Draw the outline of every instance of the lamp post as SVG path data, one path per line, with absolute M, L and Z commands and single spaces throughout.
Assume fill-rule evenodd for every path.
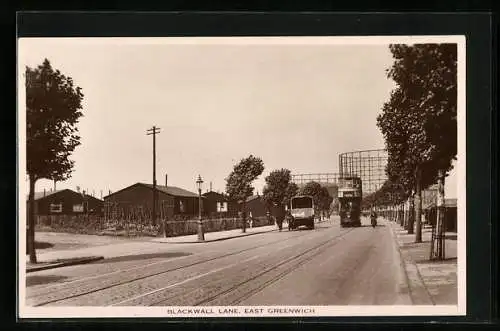
M 198 241 L 204 241 L 204 235 L 202 219 L 201 204 L 201 193 L 203 181 L 200 175 L 199 175 L 197 179 L 196 183 L 198 187 L 199 197 L 199 203 L 198 207 L 199 211 L 198 226 Z

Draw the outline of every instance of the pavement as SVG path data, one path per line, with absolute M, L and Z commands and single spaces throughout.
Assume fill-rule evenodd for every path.
M 450 232 L 446 233 L 445 248 L 446 257 L 444 261 L 429 260 L 431 240 L 431 227 L 424 227 L 422 230 L 422 243 L 415 243 L 415 234 L 409 234 L 398 223 L 387 221 L 386 222 L 390 227 L 398 247 L 399 252 L 404 265 L 405 271 L 413 304 L 418 305 L 456 305 L 458 301 L 457 274 L 457 246 L 456 233 Z
M 161 243 L 204 243 L 224 240 L 242 237 L 264 233 L 274 231 L 278 231 L 276 225 L 268 225 L 259 227 L 247 228 L 245 233 L 242 232 L 242 229 L 236 229 L 224 231 L 210 232 L 204 234 L 204 241 L 198 241 L 198 234 L 183 236 L 155 238 L 151 241 Z
M 389 227 L 381 222 L 380 226 L 372 228 L 367 220 L 363 219 L 363 226 L 356 228 L 341 228 L 338 219 L 333 218 L 329 221 L 318 223 L 314 230 L 304 229 L 277 231 L 273 230 L 259 235 L 240 237 L 236 240 L 222 240 L 201 244 L 138 242 L 125 245 L 100 246 L 109 256 L 112 246 L 115 254 L 131 254 L 114 258 L 108 258 L 89 264 L 46 270 L 28 274 L 26 280 L 26 305 L 31 306 L 71 307 L 82 306 L 104 307 L 117 306 L 251 306 L 256 305 L 277 306 L 378 305 L 410 305 L 409 293 L 400 285 L 404 282 L 404 271 Z M 164 312 L 170 314 L 168 308 Z
M 32 272 L 80 264 L 90 263 L 101 259 L 132 255 L 138 251 L 156 253 L 160 247 L 151 247 L 151 243 L 190 244 L 197 243 L 201 244 L 260 234 L 268 232 L 277 231 L 277 225 L 271 225 L 258 227 L 248 228 L 244 234 L 241 229 L 206 233 L 205 236 L 205 241 L 199 242 L 197 235 L 192 235 L 172 237 L 162 237 L 150 239 L 150 237 L 136 238 L 131 239 L 92 235 L 76 235 L 61 233 L 36 233 L 36 240 L 41 242 L 50 244 L 49 249 L 41 249 L 37 250 L 37 264 L 27 263 L 26 272 Z

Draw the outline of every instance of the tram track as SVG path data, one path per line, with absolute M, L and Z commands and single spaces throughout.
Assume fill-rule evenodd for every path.
M 196 279 L 200 283 L 192 283 L 190 287 L 184 287 L 176 291 L 171 289 L 172 285 L 163 289 L 159 289 L 153 293 L 148 293 L 138 296 L 132 300 L 127 300 L 118 305 L 124 305 L 128 303 L 148 305 L 173 306 L 179 305 L 184 306 L 192 306 L 201 305 L 211 302 L 229 295 L 234 295 L 239 289 L 255 280 L 258 284 L 259 277 L 274 278 L 277 270 L 281 278 L 285 276 L 299 266 L 311 260 L 318 254 L 328 249 L 336 244 L 348 233 L 353 229 L 349 229 L 332 238 L 329 238 L 304 250 L 302 247 L 293 245 L 289 247 L 282 248 L 281 250 L 293 247 L 296 251 L 289 256 L 284 258 L 273 252 L 260 257 L 265 257 L 271 255 L 269 259 L 262 261 L 257 265 L 265 268 L 256 270 L 253 265 L 247 265 L 240 263 L 235 264 L 233 269 L 223 269 L 230 271 L 229 275 L 222 273 L 222 270 L 218 271 L 218 277 L 213 276 L 206 282 Z M 242 281 L 238 281 L 241 275 L 246 275 L 246 279 Z M 159 292 L 164 291 L 163 297 Z M 226 301 L 219 303 L 223 306 Z M 270 285 L 267 279 L 265 284 Z M 221 285 L 222 284 L 236 284 L 234 285 Z
M 350 229 L 333 238 L 334 241 L 328 240 L 316 246 L 285 260 L 274 267 L 264 270 L 258 274 L 212 297 L 201 301 L 195 304 L 196 306 L 201 305 L 210 305 L 215 306 L 224 304 L 225 305 L 236 305 L 251 296 L 261 291 L 267 287 L 285 277 L 297 268 L 307 263 L 323 252 L 338 244 L 352 229 Z M 250 285 L 250 289 L 246 291 L 242 294 L 237 292 L 245 285 Z M 267 278 L 264 282 L 256 280 L 264 276 Z M 230 299 L 232 294 L 234 298 Z
M 225 254 L 215 253 L 208 257 L 204 255 L 187 263 L 183 263 L 189 256 L 166 261 L 159 261 L 137 267 L 117 270 L 106 274 L 92 276 L 39 289 L 28 297 L 29 301 L 34 302 L 33 306 L 41 306 L 55 304 L 69 299 L 73 299 L 115 287 L 132 283 L 171 272 L 178 271 L 231 257 L 251 251 L 294 240 L 298 237 L 305 238 L 315 232 L 305 234 L 302 232 L 282 240 L 256 245 Z M 112 278 L 120 273 L 123 277 Z M 166 270 L 165 268 L 166 263 L 170 264 Z M 172 262 L 178 262 L 172 267 Z

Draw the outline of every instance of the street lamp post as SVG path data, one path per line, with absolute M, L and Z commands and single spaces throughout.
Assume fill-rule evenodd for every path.
M 199 203 L 198 207 L 199 211 L 198 223 L 198 241 L 204 241 L 204 235 L 202 219 L 201 204 L 201 195 L 202 185 L 203 181 L 200 175 L 199 175 L 196 182 L 198 187 L 199 197 Z

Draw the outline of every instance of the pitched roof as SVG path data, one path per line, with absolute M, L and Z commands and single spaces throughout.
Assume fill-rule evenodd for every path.
M 81 194 L 81 193 L 74 191 L 70 189 L 63 189 L 59 190 L 55 190 L 42 192 L 35 192 L 34 196 L 34 200 L 39 200 L 43 198 L 45 198 L 60 192 L 67 191 L 77 194 Z M 86 197 L 89 198 L 97 200 L 102 201 L 101 199 L 94 197 L 88 194 L 85 194 Z M 26 195 L 26 200 L 29 200 L 29 195 L 30 194 Z
M 50 190 L 52 191 L 39 192 L 35 192 L 34 195 L 34 200 L 38 200 L 45 197 L 52 195 L 59 192 L 64 191 L 62 190 Z M 26 197 L 27 201 L 29 198 L 29 194 L 27 194 Z
M 188 197 L 197 198 L 198 194 L 189 191 L 175 186 L 170 186 L 156 185 L 156 189 L 164 193 L 178 197 Z M 150 184 L 140 183 L 141 184 L 148 187 L 152 189 L 154 185 Z
M 444 200 L 444 207 L 447 208 L 457 208 L 457 199 L 455 198 L 448 198 Z M 426 209 L 436 208 L 436 202 L 434 201 L 426 204 L 421 208 Z
M 221 201 L 228 201 L 228 198 L 223 194 L 214 191 L 210 191 L 203 194 L 201 195 L 204 197 L 208 199 L 213 200 L 215 199 Z
M 256 199 L 261 198 L 261 196 L 259 195 L 254 195 L 249 197 L 245 200 L 248 202 L 252 201 Z
M 183 197 L 198 197 L 198 194 L 183 189 L 178 187 L 172 186 L 170 186 L 156 185 L 157 190 L 164 193 L 172 196 Z M 138 182 L 110 194 L 104 197 L 104 199 L 106 199 L 121 192 L 133 187 L 138 186 L 144 186 L 151 189 L 154 188 L 152 184 Z M 203 195 L 202 198 L 204 198 Z

